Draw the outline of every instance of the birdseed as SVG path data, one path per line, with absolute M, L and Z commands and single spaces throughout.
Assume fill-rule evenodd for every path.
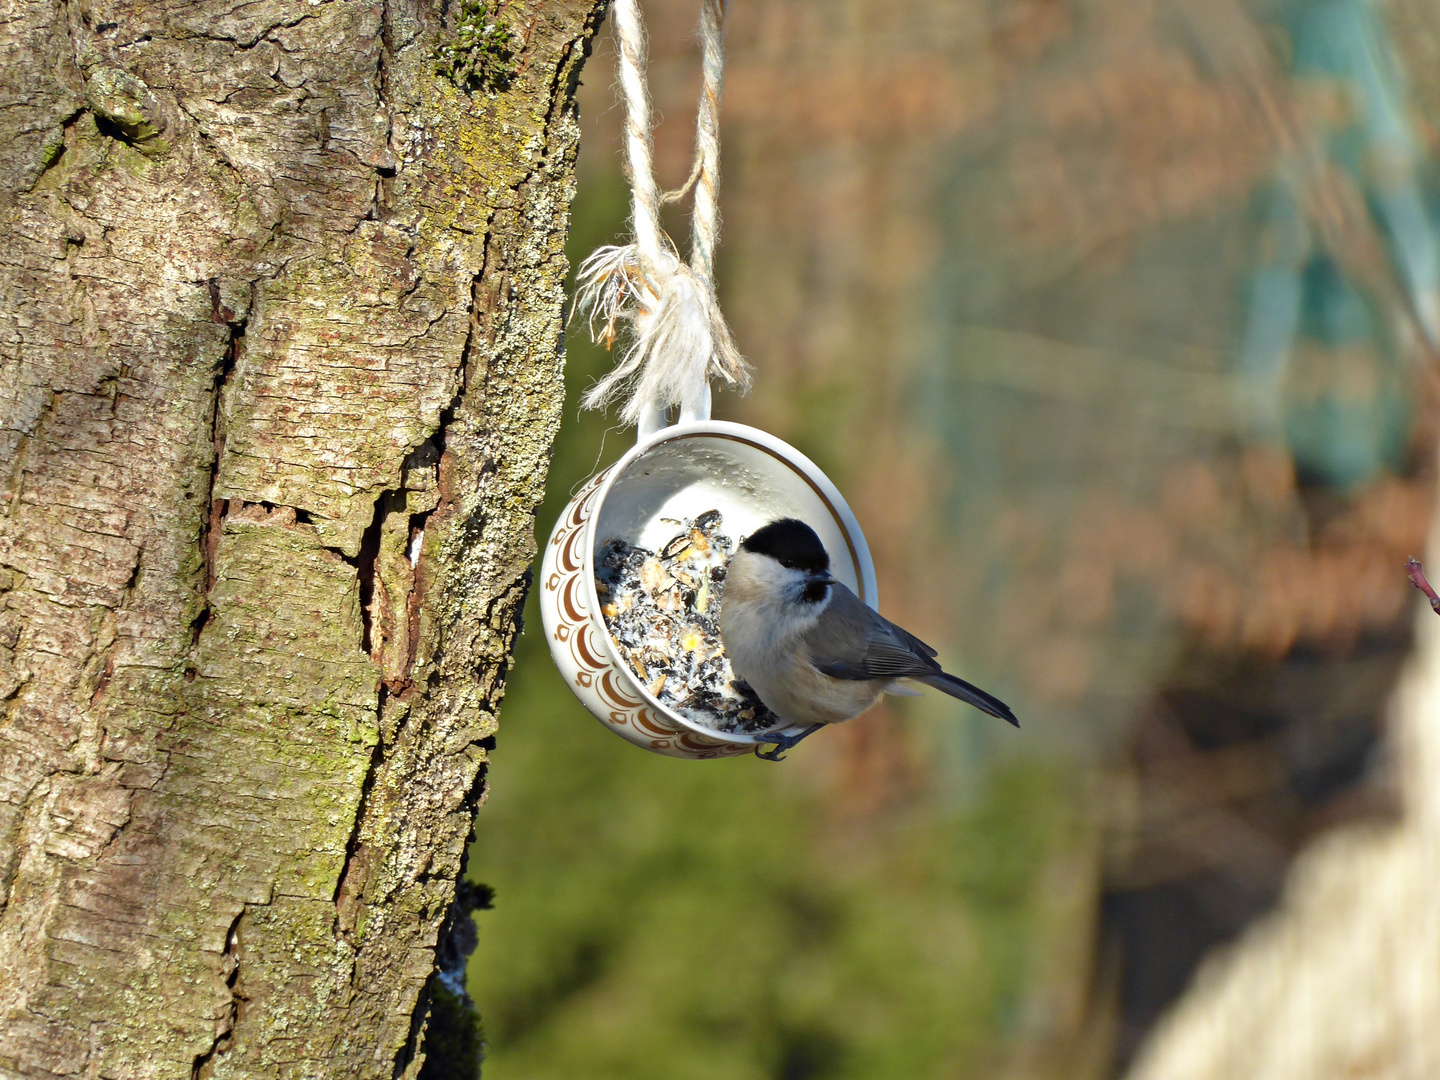
M 660 519 L 675 526 L 677 534 L 656 552 L 613 537 L 602 542 L 595 578 L 603 618 L 620 654 L 624 657 L 636 678 L 665 706 L 697 724 L 719 732 L 756 733 L 785 726 L 783 721 L 763 704 L 748 685 L 736 677 L 723 649 L 718 620 L 726 567 L 736 545 L 721 531 L 722 517 L 718 510 L 709 510 L 691 519 Z

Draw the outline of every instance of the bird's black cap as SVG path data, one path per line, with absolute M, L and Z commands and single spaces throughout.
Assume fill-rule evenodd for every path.
M 784 518 L 769 523 L 742 541 L 741 547 L 747 551 L 772 557 L 783 566 L 812 574 L 820 574 L 828 571 L 830 562 L 828 554 L 816 533 L 810 526 L 795 518 Z

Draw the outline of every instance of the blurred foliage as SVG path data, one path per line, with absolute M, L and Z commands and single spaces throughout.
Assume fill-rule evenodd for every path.
M 1398 568 L 1423 541 L 1432 512 L 1435 379 L 1427 376 L 1440 308 L 1433 209 L 1440 124 L 1440 0 L 981 0 L 764 0 L 729 12 L 722 302 L 758 377 L 750 397 L 717 396 L 717 414 L 772 430 L 819 463 L 847 494 L 875 556 L 884 611 L 939 647 L 949 666 L 1010 701 L 1025 723 L 1018 734 L 932 696 L 893 704 L 806 743 L 784 764 L 663 760 L 616 740 L 581 710 L 552 668 L 532 606 L 504 706 L 490 800 L 479 816 L 470 872 L 498 890 L 470 968 L 470 988 L 486 1021 L 491 1078 L 1097 1077 L 1115 1074 L 1215 944 L 1231 939 L 1276 897 L 1298 846 L 1337 821 L 1386 812 L 1372 788 L 1386 696 L 1408 648 L 1412 593 Z M 660 183 L 674 187 L 690 171 L 694 0 L 647 0 L 656 130 Z M 621 233 L 626 207 L 605 41 L 587 71 L 592 104 L 570 249 L 572 262 Z M 538 532 L 542 542 L 575 485 L 622 454 L 633 436 L 577 409 L 578 393 L 611 363 L 571 328 L 566 410 Z M 669 234 L 689 231 L 673 206 Z
M 922 801 L 854 833 L 832 827 L 816 798 L 755 759 L 696 764 L 645 755 L 604 732 L 574 705 L 533 646 L 520 662 L 506 712 L 511 725 L 496 755 L 496 781 L 472 858 L 497 888 L 497 908 L 484 916 L 470 983 L 490 1036 L 486 1066 L 491 1077 L 686 1078 L 987 1076 L 997 1059 L 996 1041 L 1023 1028 L 1044 868 L 1074 831 L 1067 794 L 1052 771 L 1017 766 L 991 779 L 970 812 L 944 819 Z M 798 751 L 789 768 L 805 767 Z

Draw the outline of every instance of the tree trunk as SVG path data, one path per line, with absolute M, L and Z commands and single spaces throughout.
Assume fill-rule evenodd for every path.
M 0 1076 L 392 1075 L 417 1072 L 438 939 L 456 891 L 533 552 L 532 523 L 562 402 L 559 343 L 566 226 L 577 137 L 572 94 L 601 11 L 597 0 L 509 0 L 497 14 L 472 0 L 0 0 L 0 703 Z

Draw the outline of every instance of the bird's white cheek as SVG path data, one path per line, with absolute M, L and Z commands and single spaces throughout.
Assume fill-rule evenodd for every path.
M 811 628 L 823 606 L 797 604 L 790 599 L 798 584 L 803 589 L 803 576 L 772 561 L 742 551 L 731 560 L 721 603 L 719 622 L 725 650 L 737 674 L 752 684 L 784 665 L 786 658 L 798 658 L 798 636 Z

